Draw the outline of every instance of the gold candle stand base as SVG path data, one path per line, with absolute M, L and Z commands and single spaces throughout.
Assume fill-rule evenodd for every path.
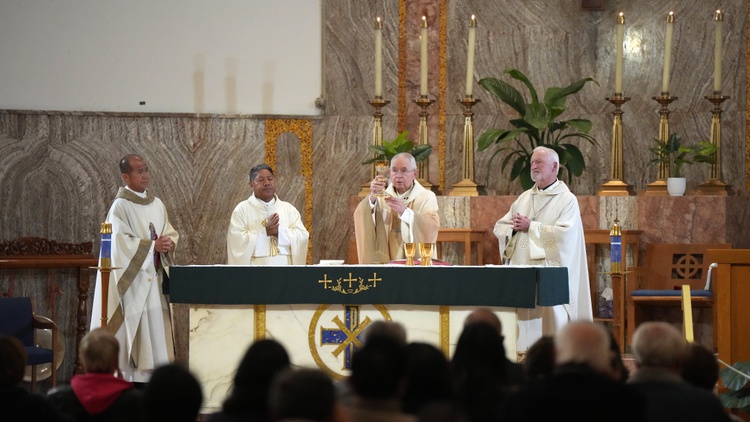
M 474 145 L 473 122 L 473 116 L 472 107 L 481 101 L 470 96 L 466 97 L 458 100 L 464 107 L 464 113 L 465 121 L 464 126 L 463 143 L 462 166 L 462 180 L 453 185 L 448 195 L 451 196 L 479 196 L 481 190 L 484 194 L 484 187 L 474 182 Z
M 705 181 L 698 185 L 698 190 L 696 193 L 697 195 L 708 196 L 729 196 L 730 185 L 716 179 L 710 179 Z
M 622 113 L 621 106 L 631 98 L 625 97 L 620 93 L 616 93 L 611 97 L 607 97 L 606 100 L 615 105 L 615 109 L 612 113 L 614 117 L 613 125 L 611 149 L 611 165 L 610 180 L 602 185 L 597 196 L 631 196 L 636 194 L 632 186 L 623 181 L 623 132 Z
M 728 196 L 731 186 L 722 181 L 721 158 L 721 117 L 722 111 L 721 104 L 730 98 L 730 96 L 722 96 L 720 92 L 714 92 L 714 95 L 703 97 L 713 104 L 711 126 L 710 142 L 717 147 L 716 156 L 716 162 L 710 165 L 708 179 L 698 186 L 697 194 L 707 196 Z
M 668 105 L 679 98 L 670 96 L 668 92 L 662 92 L 660 96 L 651 98 L 661 105 L 659 112 L 660 116 L 659 133 L 658 139 L 663 143 L 668 142 L 669 132 L 669 123 L 668 118 L 669 114 Z M 666 180 L 669 176 L 669 167 L 664 163 L 660 163 L 657 180 L 647 185 L 647 189 L 644 193 L 645 196 L 668 196 L 667 184 Z
M 598 193 L 598 196 L 632 196 L 636 195 L 634 188 L 630 185 L 620 180 L 611 180 L 601 185 L 601 188 Z
M 478 196 L 484 192 L 484 185 L 479 185 L 468 179 L 464 179 L 459 182 L 453 184 L 452 188 L 448 195 L 449 196 Z

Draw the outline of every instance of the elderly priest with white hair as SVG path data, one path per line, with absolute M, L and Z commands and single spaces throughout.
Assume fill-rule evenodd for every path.
M 518 331 L 517 351 L 522 354 L 543 335 L 552 335 L 572 320 L 593 320 L 583 227 L 577 199 L 564 182 L 557 179 L 559 167 L 559 156 L 553 149 L 540 146 L 533 150 L 531 161 L 531 177 L 535 184 L 532 188 L 522 193 L 509 210 L 495 225 L 494 232 L 499 241 L 501 261 L 506 265 L 567 266 L 569 278 L 569 303 L 552 307 L 537 307 L 533 309 L 518 309 Z

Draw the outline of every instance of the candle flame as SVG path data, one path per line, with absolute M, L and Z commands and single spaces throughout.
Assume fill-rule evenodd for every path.
M 422 22 L 421 26 L 422 28 L 426 28 L 428 27 L 427 25 L 426 16 L 422 16 Z
M 716 12 L 714 18 L 715 21 L 723 21 L 723 15 L 724 15 L 722 11 L 720 10 L 716 10 Z
M 670 11 L 667 16 L 667 23 L 674 23 L 675 19 L 675 15 L 673 11 Z
M 470 27 L 476 27 L 476 19 L 475 15 L 472 15 L 470 21 Z
M 622 25 L 625 24 L 625 19 L 623 11 L 618 14 L 617 23 L 618 24 Z
M 376 17 L 375 29 L 382 29 L 382 24 L 381 19 L 380 17 Z

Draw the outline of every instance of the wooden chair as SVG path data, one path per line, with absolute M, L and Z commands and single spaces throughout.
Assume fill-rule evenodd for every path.
M 649 244 L 646 249 L 645 267 L 635 267 L 630 269 L 627 282 L 628 299 L 627 320 L 628 341 L 630 341 L 637 326 L 642 322 L 655 319 L 653 309 L 660 307 L 676 307 L 681 305 L 681 285 L 690 285 L 692 307 L 713 307 L 713 295 L 706 285 L 706 277 L 710 263 L 704 256 L 708 249 L 730 249 L 732 244 L 720 243 L 711 244 Z

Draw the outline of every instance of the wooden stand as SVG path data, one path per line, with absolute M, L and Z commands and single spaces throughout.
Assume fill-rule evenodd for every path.
M 747 328 L 750 324 L 750 277 L 750 250 L 744 249 L 709 249 L 706 253 L 706 261 L 712 263 L 717 263 L 718 267 L 714 269 L 712 279 L 712 286 L 714 302 L 714 343 L 718 352 L 718 358 L 730 365 L 737 362 L 750 360 L 750 332 Z

